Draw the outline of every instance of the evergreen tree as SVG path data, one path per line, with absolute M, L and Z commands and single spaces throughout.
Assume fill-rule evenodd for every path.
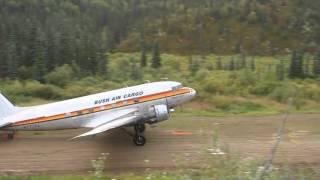
M 142 67 L 146 67 L 147 65 L 147 56 L 146 47 L 144 46 L 143 45 L 141 53 L 140 66 Z
M 311 75 L 310 70 L 310 59 L 309 55 L 307 55 L 304 61 L 304 68 L 303 66 L 304 74 L 307 78 L 308 77 Z
M 33 63 L 33 59 L 35 55 L 36 51 L 36 44 L 37 40 L 36 39 L 38 35 L 38 24 L 36 22 L 32 22 L 31 24 L 31 28 L 29 32 L 29 36 L 27 38 L 27 46 L 26 57 L 24 62 L 24 66 L 25 65 L 29 67 L 32 67 Z
M 97 65 L 97 69 L 96 74 L 104 77 L 107 77 L 107 57 L 108 59 L 107 54 L 105 58 L 104 59 L 102 52 L 100 51 L 96 53 Z
M 153 68 L 157 68 L 161 67 L 161 57 L 159 47 L 159 43 L 157 43 L 159 42 L 155 43 L 153 50 L 153 55 L 151 67 Z
M 38 37 L 36 38 L 35 47 L 32 59 L 34 68 L 34 79 L 40 82 L 44 83 L 45 79 L 44 77 L 47 73 L 47 60 L 46 41 L 43 34 L 40 31 L 38 34 Z
M 313 66 L 313 74 L 316 76 L 320 76 L 320 50 L 316 56 L 315 55 Z
M 232 71 L 236 69 L 235 65 L 236 67 L 234 57 L 231 57 L 231 59 L 229 63 L 229 70 Z
M 73 51 L 72 44 L 70 35 L 67 31 L 66 33 L 67 29 L 66 31 L 65 29 L 61 35 L 60 44 L 60 58 L 58 60 L 58 66 L 60 66 L 64 64 L 71 64 L 72 60 L 74 60 L 73 53 L 72 49 Z
M 243 52 L 240 56 L 240 69 L 246 68 L 247 64 L 246 60 L 246 56 Z
M 144 27 L 142 24 L 140 34 L 140 46 L 141 52 L 140 63 L 140 67 L 142 67 L 142 68 L 147 66 L 147 50 L 145 40 L 145 36 Z
M 189 58 L 189 64 L 188 66 L 190 73 L 191 71 L 191 75 L 195 75 L 198 71 L 200 68 L 200 62 L 197 58 L 196 60 L 192 57 Z
M 304 77 L 303 70 L 303 57 L 302 53 L 295 51 L 294 51 L 292 55 L 290 67 L 290 71 L 289 76 L 291 78 L 302 78 Z
M 221 56 L 217 57 L 216 64 L 216 69 L 218 70 L 222 70 L 223 69 L 222 64 L 221 57 L 219 57 Z
M 9 35 L 9 41 L 7 42 L 6 49 L 7 47 L 6 54 L 6 73 L 10 79 L 16 79 L 18 74 L 18 60 L 17 56 L 16 35 L 14 32 L 11 32 Z
M 18 64 L 17 60 L 16 51 L 16 46 L 15 42 L 11 41 L 8 42 L 7 51 L 6 63 L 7 69 L 6 68 L 8 77 L 12 79 L 16 79 L 17 77 Z
M 1 46 L 0 47 L 0 78 L 8 77 L 7 76 L 7 63 L 6 61 L 4 48 Z
M 47 41 L 47 67 L 48 71 L 52 71 L 55 68 L 56 64 L 59 60 L 58 61 L 59 55 L 59 44 L 57 36 L 55 32 L 51 32 L 48 34 Z

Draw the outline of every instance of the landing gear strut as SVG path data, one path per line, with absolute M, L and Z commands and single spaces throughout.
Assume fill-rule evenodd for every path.
M 134 135 L 133 142 L 136 144 L 134 145 L 141 146 L 145 145 L 146 141 L 145 136 L 144 138 L 145 124 L 136 124 L 134 127 L 135 133 L 135 137 Z

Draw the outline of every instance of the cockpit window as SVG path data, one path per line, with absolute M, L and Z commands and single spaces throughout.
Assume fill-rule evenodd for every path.
M 172 89 L 173 91 L 178 90 L 184 87 L 181 85 L 176 85 L 178 86 L 173 86 Z

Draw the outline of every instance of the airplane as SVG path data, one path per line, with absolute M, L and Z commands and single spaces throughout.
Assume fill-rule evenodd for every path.
M 135 133 L 133 137 L 134 145 L 141 146 L 145 145 L 146 141 L 144 134 L 146 128 L 145 124 L 155 124 L 169 119 L 170 113 L 174 111 L 173 108 L 191 100 L 195 97 L 196 91 L 189 87 L 184 87 L 180 82 L 166 81 L 160 82 L 153 82 L 92 95 L 41 105 L 29 107 L 18 107 L 12 104 L 4 95 L 0 93 L 0 130 L 8 131 L 8 139 L 13 140 L 15 131 L 39 131 L 60 130 L 82 128 L 91 128 L 88 132 L 84 133 L 73 138 L 72 139 L 88 136 L 92 136 L 112 129 L 126 127 L 133 127 Z

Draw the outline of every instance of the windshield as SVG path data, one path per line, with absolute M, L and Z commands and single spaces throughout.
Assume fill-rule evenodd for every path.
M 180 89 L 184 87 L 180 84 L 181 85 L 174 86 L 173 85 L 172 90 L 175 90 L 173 91 Z

